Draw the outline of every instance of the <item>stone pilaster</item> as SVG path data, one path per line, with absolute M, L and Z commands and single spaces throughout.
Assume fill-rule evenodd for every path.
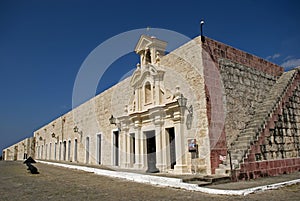
M 179 174 L 187 173 L 188 171 L 186 161 L 186 156 L 184 144 L 184 120 L 184 114 L 185 110 L 184 108 L 180 108 L 181 112 L 179 111 L 174 113 L 174 123 L 175 133 L 176 153 L 176 164 L 174 167 L 174 173 Z
M 156 146 L 156 166 L 161 172 L 163 168 L 164 169 L 166 168 L 164 167 L 163 166 L 163 162 L 162 151 L 163 153 L 162 146 L 162 135 L 161 128 L 162 130 L 161 123 L 162 122 L 156 122 L 155 127 Z
M 162 126 L 161 135 L 161 141 L 162 145 L 161 149 L 162 161 L 161 171 L 164 172 L 167 170 L 168 162 L 167 158 L 168 158 L 167 151 L 168 145 L 168 143 L 165 129 Z
M 127 151 L 126 153 L 127 146 L 126 133 L 123 131 L 121 131 L 119 135 L 120 145 L 121 145 L 120 148 L 120 153 L 119 151 L 120 155 L 119 159 L 120 161 L 120 165 L 122 168 L 126 168 L 127 166 Z
M 135 133 L 135 161 L 134 168 L 139 169 L 143 167 L 142 156 L 142 138 L 143 133 L 141 131 L 141 125 L 139 121 L 137 121 L 134 123 Z

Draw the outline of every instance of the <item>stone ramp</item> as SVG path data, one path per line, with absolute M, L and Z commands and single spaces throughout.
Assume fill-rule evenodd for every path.
M 259 136 L 265 128 L 265 127 L 268 122 L 272 118 L 275 111 L 279 106 L 289 87 L 293 82 L 298 73 L 298 69 L 295 69 L 284 73 L 276 82 L 267 95 L 264 101 L 256 108 L 255 113 L 252 118 L 246 126 L 246 128 L 238 135 L 236 140 L 232 143 L 231 147 L 228 151 L 230 152 L 232 164 L 232 169 L 238 169 L 243 162 L 249 152 L 251 146 L 257 141 Z M 230 161 L 229 156 L 224 162 L 224 163 L 219 165 L 219 168 L 216 169 L 216 174 L 223 175 L 229 175 L 231 170 L 230 165 Z

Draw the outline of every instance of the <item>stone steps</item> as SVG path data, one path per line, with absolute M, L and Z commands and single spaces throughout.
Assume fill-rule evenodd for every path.
M 259 135 L 263 130 L 265 126 L 272 116 L 286 92 L 286 91 L 294 79 L 297 74 L 297 70 L 291 70 L 291 71 L 283 73 L 281 77 L 279 78 L 271 89 L 263 102 L 257 107 L 255 112 L 251 120 L 246 126 L 246 128 L 238 135 L 236 140 L 232 144 L 231 148 L 229 150 L 231 153 L 232 163 L 235 168 L 239 167 L 239 164 L 243 162 L 243 160 L 246 156 L 249 150 L 251 145 L 256 141 Z M 220 165 L 216 172 L 225 175 L 228 173 L 228 166 L 230 170 L 230 164 L 229 159 L 225 161 L 224 160 L 224 164 Z
M 242 135 L 244 136 L 239 136 L 238 141 L 250 141 L 254 139 L 255 138 L 251 135 Z
M 204 186 L 214 184 L 218 184 L 231 182 L 231 178 L 229 176 L 221 174 L 216 174 L 216 175 L 209 176 L 211 175 L 205 176 L 196 176 L 187 178 L 183 178 L 182 181 L 186 183 L 197 184 L 199 186 Z M 230 169 L 229 170 L 230 172 Z

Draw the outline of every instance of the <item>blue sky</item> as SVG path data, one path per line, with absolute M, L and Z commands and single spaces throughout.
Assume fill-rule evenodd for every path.
M 82 63 L 92 50 L 107 39 L 123 32 L 136 29 L 149 27 L 169 29 L 180 33 L 192 38 L 199 35 L 199 23 L 201 18 L 205 18 L 204 34 L 212 38 L 271 61 L 289 69 L 300 64 L 300 53 L 299 49 L 300 39 L 300 3 L 296 1 L 270 1 L 256 0 L 234 1 L 188 1 L 127 1 L 116 1 L 112 0 L 104 2 L 100 1 L 74 0 L 25 0 L 0 0 L 0 86 L 1 90 L 0 109 L 0 150 L 26 137 L 32 136 L 33 131 L 68 111 L 72 108 L 72 91 L 76 75 Z M 114 63 L 100 82 L 98 89 L 100 91 L 114 84 L 130 69 L 137 63 L 138 57 L 132 53 Z

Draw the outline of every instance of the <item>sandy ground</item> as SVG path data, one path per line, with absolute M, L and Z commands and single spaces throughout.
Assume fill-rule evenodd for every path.
M 0 161 L 0 201 L 10 200 L 20 200 L 24 201 L 29 200 L 84 200 L 187 200 L 257 200 L 270 200 L 274 201 L 281 200 L 300 200 L 300 185 L 295 185 L 279 189 L 246 196 L 234 196 L 212 195 L 196 192 L 187 191 L 178 189 L 153 186 L 106 177 L 80 171 L 72 170 L 44 164 L 35 164 L 41 174 L 33 175 L 28 173 L 26 165 L 19 162 Z

